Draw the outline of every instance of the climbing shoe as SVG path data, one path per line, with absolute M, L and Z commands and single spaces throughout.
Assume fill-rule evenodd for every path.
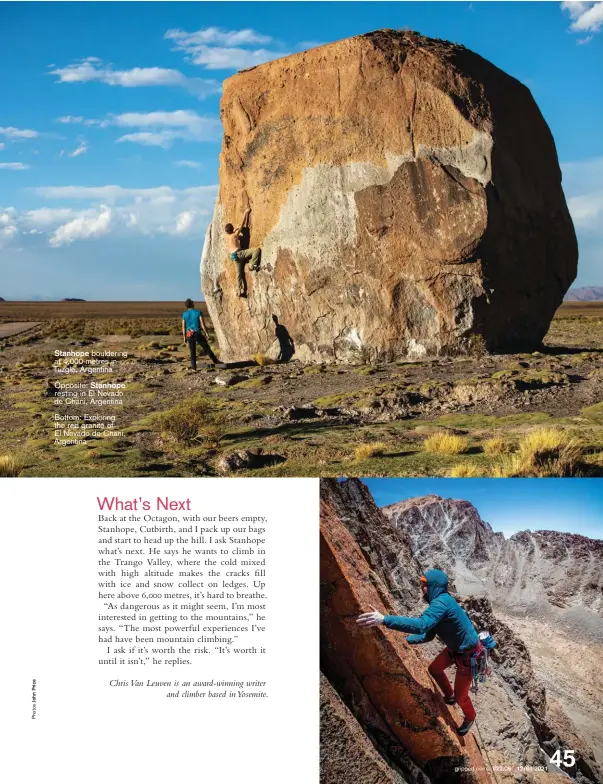
M 452 697 L 444 697 L 444 700 L 447 705 L 452 705 L 456 704 L 456 700 L 454 696 L 450 696 Z
M 466 718 L 458 729 L 458 734 L 462 736 L 466 735 L 470 730 L 474 722 L 474 720 L 468 721 Z

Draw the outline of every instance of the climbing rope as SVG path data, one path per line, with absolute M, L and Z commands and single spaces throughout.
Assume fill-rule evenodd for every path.
M 496 784 L 499 784 L 499 782 L 490 759 L 487 748 L 483 740 L 476 716 L 475 723 L 480 739 L 481 745 L 485 753 L 491 768 Z

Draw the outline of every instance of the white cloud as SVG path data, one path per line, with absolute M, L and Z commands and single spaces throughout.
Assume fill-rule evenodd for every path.
M 204 98 L 220 90 L 219 84 L 214 80 L 187 77 L 178 70 L 155 67 L 137 67 L 127 70 L 116 70 L 110 65 L 105 65 L 97 58 L 87 58 L 79 62 L 74 63 L 62 68 L 56 68 L 49 73 L 58 77 L 57 82 L 62 83 L 82 83 L 97 81 L 113 86 L 119 86 L 127 88 L 144 87 L 156 87 L 161 86 L 182 88 L 200 98 Z
M 24 212 L 21 217 L 21 222 L 23 225 L 35 228 L 43 228 L 69 220 L 74 217 L 75 213 L 72 208 L 52 208 L 44 207 Z
M 117 139 L 118 142 L 130 142 L 144 145 L 145 146 L 156 146 L 169 148 L 175 139 L 183 138 L 182 134 L 170 131 L 162 132 L 138 132 L 130 134 L 125 134 Z
M 74 116 L 69 115 L 57 118 L 57 121 L 64 124 L 83 124 L 87 126 L 96 126 L 102 128 L 108 127 L 110 124 L 110 120 L 92 119 L 87 119 L 82 116 Z
M 274 43 L 272 38 L 250 29 L 228 31 L 215 27 L 207 27 L 190 33 L 179 29 L 168 30 L 164 37 L 175 42 L 175 50 L 184 52 L 193 63 L 210 70 L 238 70 L 250 67 L 285 56 L 290 53 L 276 50 L 245 48 L 260 44 Z
M 217 121 L 213 118 L 202 117 L 192 110 L 178 110 L 173 112 L 157 111 L 144 113 L 138 112 L 130 112 L 115 116 L 114 121 L 116 125 L 128 127 L 146 127 L 157 126 L 178 127 L 185 128 L 193 133 L 197 133 L 209 125 L 214 125 Z
M 570 197 L 568 200 L 568 207 L 576 229 L 583 229 L 589 231 L 596 232 L 603 235 L 603 190 L 580 196 Z
M 121 142 L 125 141 L 138 143 L 143 145 L 169 147 L 174 140 L 199 141 L 207 141 L 219 139 L 221 128 L 218 118 L 200 116 L 192 110 L 179 110 L 171 112 L 159 111 L 144 113 L 136 112 L 124 113 L 113 118 L 113 122 L 116 126 L 149 129 L 121 136 L 117 141 Z
M 9 138 L 34 138 L 39 135 L 37 131 L 29 129 L 21 129 L 14 127 L 0 127 L 0 135 L 3 135 Z
M 58 227 L 51 236 L 48 243 L 52 247 L 59 247 L 63 245 L 70 244 L 77 240 L 95 238 L 103 236 L 109 233 L 113 216 L 111 208 L 101 205 L 98 211 L 91 211 L 85 214 L 82 214 L 77 217 Z
M 102 186 L 49 186 L 39 187 L 35 189 L 36 194 L 46 199 L 80 200 L 84 201 L 91 200 L 98 200 L 103 202 L 112 203 L 125 200 L 130 197 L 144 199 L 158 198 L 172 193 L 172 188 L 168 186 L 162 186 L 144 189 L 140 188 L 127 188 L 117 185 L 106 185 Z
M 4 227 L 13 224 L 14 220 L 14 216 L 16 215 L 16 211 L 14 207 L 9 207 L 0 212 L 0 226 Z
M 199 65 L 211 70 L 241 70 L 250 68 L 286 56 L 288 52 L 277 52 L 264 49 L 248 50 L 237 48 L 214 47 L 200 46 L 196 50 L 192 57 L 192 61 L 195 65 Z
M 0 150 L 3 150 L 5 148 L 5 144 L 0 142 Z
M 581 161 L 561 164 L 563 176 L 563 186 L 567 199 L 568 206 L 576 229 L 586 233 L 599 235 L 603 238 L 603 157 Z
M 29 164 L 25 164 L 20 162 L 0 162 L 0 169 L 15 170 L 25 170 L 30 168 Z
M 17 235 L 18 231 L 15 220 L 16 210 L 12 207 L 0 211 L 0 248 L 10 244 L 11 240 Z
M 569 2 L 562 2 L 561 6 L 564 11 L 568 12 L 572 21 L 570 28 L 573 32 L 592 33 L 597 33 L 603 26 L 603 2 L 589 2 L 571 1 Z M 577 42 L 583 44 L 590 42 L 593 36 L 587 36 Z
M 8 225 L 0 228 L 0 248 L 10 243 L 10 242 L 17 234 L 17 230 L 16 226 L 12 225 Z
M 85 141 L 82 141 L 77 148 L 70 153 L 68 153 L 68 157 L 77 157 L 81 155 L 86 153 L 88 149 L 87 145 Z
M 176 41 L 179 46 L 193 46 L 207 44 L 216 44 L 228 46 L 237 46 L 269 43 L 273 40 L 271 36 L 263 35 L 249 28 L 236 31 L 228 31 L 218 27 L 207 27 L 191 33 L 188 33 L 180 29 L 171 29 L 166 32 L 164 36 L 165 39 Z
M 174 166 L 185 168 L 200 169 L 202 164 L 196 161 L 186 160 L 179 160 L 174 162 Z
M 40 241 L 40 237 L 46 237 L 49 246 L 56 248 L 79 241 L 98 239 L 109 236 L 143 235 L 147 236 L 166 235 L 184 237 L 197 234 L 201 240 L 202 232 L 210 218 L 218 187 L 214 185 L 182 189 L 174 189 L 169 186 L 150 188 L 124 188 L 115 184 L 95 187 L 79 186 L 60 186 L 35 189 L 36 195 L 47 199 L 68 202 L 81 202 L 75 206 L 43 207 L 32 210 L 20 212 L 11 207 L 0 211 L 0 243 L 5 245 L 20 235 L 32 235 L 31 241 Z
M 592 3 L 588 2 L 584 2 L 577 0 L 570 0 L 565 2 L 561 2 L 561 6 L 564 11 L 567 11 L 572 19 L 576 19 L 586 11 L 590 7 Z
M 178 234 L 182 234 L 187 233 L 192 225 L 195 218 L 195 211 L 184 211 L 178 215 L 176 219 L 176 223 L 174 233 Z
M 131 112 L 115 115 L 101 120 L 89 119 L 77 116 L 69 116 L 58 118 L 58 122 L 94 125 L 101 127 L 113 126 L 138 129 L 133 133 L 129 133 L 117 138 L 117 142 L 132 142 L 148 146 L 170 147 L 175 140 L 196 141 L 206 141 L 219 140 L 221 133 L 221 125 L 217 118 L 198 115 L 194 110 L 174 110 L 176 111 Z

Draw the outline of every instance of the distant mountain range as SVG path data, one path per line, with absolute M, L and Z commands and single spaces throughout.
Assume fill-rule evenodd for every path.
M 591 301 L 599 301 L 603 300 L 603 286 L 592 286 L 590 287 L 583 287 L 570 289 L 564 297 L 564 301 L 582 301 L 586 302 Z
M 381 510 L 394 525 L 404 531 L 411 541 L 413 553 L 424 566 L 438 566 L 454 576 L 457 589 L 462 593 L 485 595 L 509 612 L 523 614 L 528 607 L 532 615 L 548 620 L 563 621 L 564 629 L 575 619 L 582 637 L 592 636 L 599 644 L 603 644 L 603 542 L 579 535 L 552 531 L 522 531 L 506 539 L 502 533 L 495 533 L 489 524 L 482 520 L 477 510 L 470 502 L 430 495 L 402 501 L 385 507 Z

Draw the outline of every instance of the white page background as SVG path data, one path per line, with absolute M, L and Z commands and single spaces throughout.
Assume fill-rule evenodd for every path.
M 7 784 L 28 784 L 57 781 L 66 784 L 190 782 L 197 781 L 236 784 L 318 782 L 319 625 L 318 610 L 318 479 L 25 479 L 2 479 L 3 535 L 3 601 L 6 610 L 2 649 L 3 768 L 8 769 Z M 193 666 L 101 666 L 95 662 L 107 649 L 98 644 L 98 496 L 190 498 L 192 511 L 202 515 L 267 515 L 267 631 L 262 638 L 268 650 L 266 656 L 196 656 Z M 269 699 L 165 698 L 166 689 L 108 687 L 111 679 L 167 680 L 256 679 L 268 681 Z M 31 685 L 37 679 L 37 718 L 32 720 Z

